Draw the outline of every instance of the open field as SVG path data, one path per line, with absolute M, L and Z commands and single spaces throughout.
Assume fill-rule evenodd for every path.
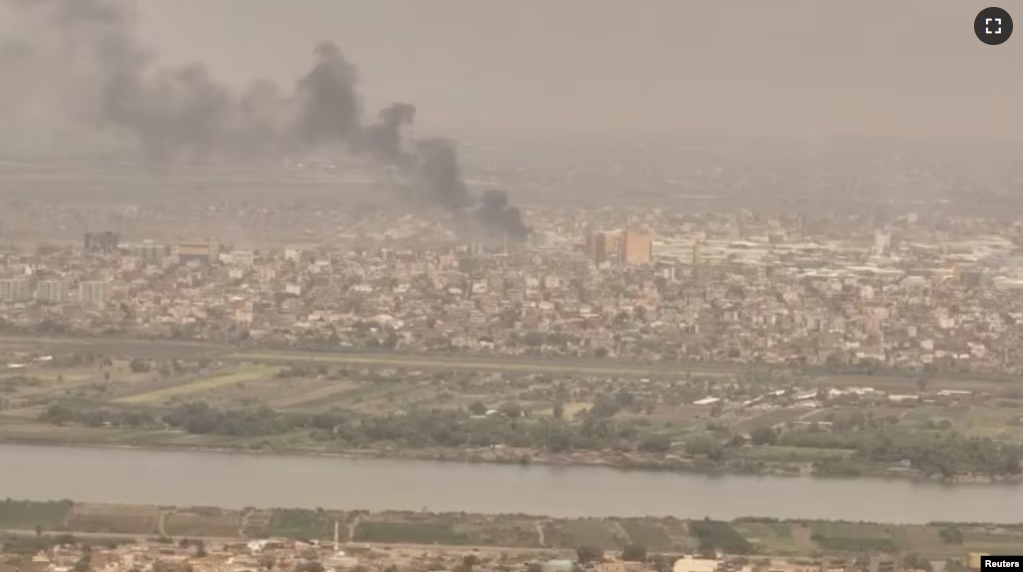
M 941 525 L 889 525 L 836 522 L 782 522 L 771 520 L 740 519 L 732 523 L 699 520 L 688 523 L 668 518 L 592 519 L 547 519 L 539 516 L 511 515 L 438 514 L 419 512 L 390 512 L 374 513 L 295 509 L 253 510 L 237 511 L 207 507 L 184 508 L 74 503 L 67 501 L 55 503 L 0 500 L 0 529 L 31 532 L 37 525 L 47 532 L 65 531 L 74 533 L 183 538 L 288 538 L 308 540 L 331 540 L 336 521 L 342 541 L 398 545 L 421 544 L 507 547 L 511 549 L 553 549 L 572 550 L 582 544 L 590 544 L 617 551 L 627 543 L 643 544 L 652 552 L 690 552 L 698 543 L 697 535 L 721 545 L 752 546 L 753 553 L 795 557 L 816 553 L 855 555 L 863 550 L 892 553 L 916 553 L 932 559 L 963 558 L 968 552 L 1017 553 L 1023 550 L 1023 526 Z M 957 529 L 961 542 L 946 541 L 949 529 Z
M 199 380 L 154 391 L 122 398 L 115 400 L 119 403 L 134 404 L 155 403 L 174 398 L 212 390 L 225 386 L 267 378 L 277 373 L 278 368 L 261 365 L 247 367 L 239 371 L 206 379 Z

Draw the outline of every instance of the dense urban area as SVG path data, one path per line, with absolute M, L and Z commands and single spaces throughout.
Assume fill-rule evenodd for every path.
M 550 7 L 513 17 L 450 12 L 438 37 L 420 36 L 445 9 L 439 0 L 375 14 L 378 3 L 319 3 L 315 14 L 293 2 L 262 32 L 256 0 L 247 0 L 245 18 L 216 23 L 222 3 L 136 3 L 125 0 L 0 0 L 0 346 L 0 572 L 981 572 L 986 555 L 1023 554 L 1023 268 L 1020 148 L 1005 142 L 941 142 L 959 126 L 1003 115 L 973 138 L 1013 132 L 1010 99 L 973 95 L 1012 76 L 990 50 L 970 68 L 931 45 L 911 54 L 901 46 L 905 30 L 846 34 L 860 24 L 851 13 L 802 25 L 794 11 L 772 39 L 751 40 L 783 7 L 739 18 L 656 15 L 676 3 L 650 3 L 641 35 L 627 37 L 625 12 L 599 30 L 614 5 L 587 0 L 587 13 Z M 707 22 L 729 22 L 728 48 L 668 49 L 679 37 L 695 45 Z M 197 62 L 166 61 L 148 35 L 183 37 Z M 361 69 L 325 31 L 353 41 L 352 53 L 392 68 L 391 75 Z M 894 77 L 936 71 L 935 81 L 900 91 Z M 824 44 L 805 49 L 820 21 L 841 21 Z M 461 26 L 502 54 L 455 41 Z M 549 54 L 538 46 L 567 14 Z M 503 112 L 486 102 L 484 86 L 498 88 Z M 892 94 L 876 84 L 890 58 Z M 302 55 L 284 37 L 300 28 Z M 461 115 L 462 133 L 438 129 Z M 850 54 L 874 59 L 860 71 Z M 560 81 L 579 72 L 578 90 Z M 253 32 L 248 44 L 224 38 Z
M 206 173 L 179 178 L 138 176 L 139 185 L 166 185 L 195 200 L 174 201 L 165 193 L 139 198 L 118 175 L 74 175 L 110 192 L 104 202 L 70 207 L 65 174 L 34 174 L 20 166 L 7 182 L 15 209 L 0 210 L 5 240 L 0 265 L 0 442 L 325 455 L 537 465 L 583 465 L 707 474 L 875 476 L 971 483 L 1019 480 L 1023 455 L 1023 395 L 1019 390 L 1018 225 L 999 216 L 935 208 L 813 210 L 791 214 L 724 204 L 712 209 L 687 202 L 609 209 L 532 206 L 521 211 L 531 227 L 527 237 L 467 228 L 451 213 L 428 208 L 414 215 L 365 199 L 366 184 L 354 184 L 351 196 L 324 195 L 345 184 L 313 168 L 276 174 L 276 185 L 322 176 L 289 202 L 273 198 L 266 181 Z M 961 569 L 970 553 L 1011 552 L 1023 545 L 1016 528 L 1005 525 L 879 525 L 813 522 L 614 520 L 557 522 L 555 518 L 387 513 L 377 519 L 400 532 L 364 532 L 371 515 L 355 523 L 353 513 L 271 513 L 267 518 L 319 519 L 315 530 L 240 526 L 263 518 L 251 512 L 77 504 L 63 507 L 12 500 L 0 508 L 10 569 L 320 569 L 558 569 L 789 570 Z M 161 531 L 152 521 L 196 512 L 235 520 L 234 533 L 194 528 Z M 347 532 L 340 548 L 328 543 L 333 519 Z M 81 511 L 105 514 L 100 525 L 82 524 Z

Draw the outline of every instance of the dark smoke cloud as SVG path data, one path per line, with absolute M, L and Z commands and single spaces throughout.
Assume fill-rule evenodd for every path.
M 507 193 L 503 190 L 491 189 L 484 192 L 477 210 L 477 214 L 481 222 L 491 228 L 499 229 L 512 239 L 525 239 L 530 231 L 523 221 L 520 209 L 509 205 Z
M 448 139 L 406 140 L 405 133 L 416 119 L 415 106 L 397 102 L 381 110 L 374 121 L 363 125 L 357 70 L 334 42 L 324 42 L 314 47 L 312 67 L 298 79 L 290 92 L 267 80 L 257 81 L 239 94 L 218 80 L 200 62 L 179 66 L 157 66 L 154 53 L 136 38 L 134 5 L 128 0 L 0 0 L 0 65 L 5 79 L 0 84 L 0 133 L 43 129 L 66 130 L 69 124 L 77 129 L 133 141 L 147 161 L 160 164 L 181 161 L 281 159 L 317 151 L 349 152 L 366 156 L 404 172 L 420 200 L 460 213 L 471 214 L 480 228 L 497 236 L 520 239 L 529 234 L 518 209 L 509 206 L 504 191 L 487 191 L 477 205 L 462 176 L 456 145 Z
M 314 53 L 316 60 L 314 67 L 298 82 L 297 93 L 299 108 L 298 129 L 302 142 L 313 147 L 350 141 L 359 128 L 359 103 L 355 88 L 357 77 L 356 70 L 345 58 L 338 46 L 332 42 L 324 42 L 315 47 Z

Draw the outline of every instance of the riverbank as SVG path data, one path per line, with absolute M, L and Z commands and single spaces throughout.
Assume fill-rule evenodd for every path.
M 681 553 L 711 547 L 730 553 L 793 556 L 862 552 L 915 553 L 934 559 L 961 558 L 968 552 L 1015 553 L 1023 552 L 1023 526 L 939 523 L 927 525 L 898 525 L 826 521 L 741 518 L 729 521 L 640 518 L 563 519 L 521 514 L 486 515 L 467 513 L 435 513 L 424 511 L 386 511 L 378 512 L 324 509 L 255 509 L 233 510 L 220 508 L 98 504 L 67 501 L 30 501 L 0 500 L 0 530 L 140 537 L 160 539 L 201 538 L 232 539 L 280 538 L 327 541 L 333 538 L 336 521 L 342 542 L 359 543 L 506 547 L 510 549 L 546 549 L 573 550 L 582 544 L 618 551 L 630 544 L 640 544 L 652 552 Z
M 393 448 L 344 449 L 313 443 L 281 443 L 266 439 L 212 437 L 181 434 L 181 439 L 173 439 L 174 432 L 134 431 L 128 432 L 82 427 L 46 427 L 45 431 L 23 426 L 20 432 L 16 427 L 0 424 L 0 444 L 55 446 L 77 446 L 160 451 L 180 451 L 344 458 L 499 464 L 504 465 L 611 468 L 626 471 L 668 472 L 702 475 L 743 475 L 768 477 L 805 476 L 854 478 L 861 477 L 897 479 L 919 482 L 943 482 L 951 484 L 995 484 L 1023 482 L 1023 476 L 958 475 L 953 477 L 930 476 L 902 466 L 871 465 L 866 463 L 843 465 L 844 472 L 827 472 L 827 466 L 805 459 L 798 461 L 782 461 L 737 459 L 723 462 L 649 453 L 604 451 L 555 454 L 527 449 L 504 447 L 399 449 Z

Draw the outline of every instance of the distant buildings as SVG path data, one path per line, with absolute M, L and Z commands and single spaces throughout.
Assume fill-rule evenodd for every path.
M 598 232 L 588 235 L 585 247 L 587 256 L 597 264 L 609 261 L 629 265 L 636 265 L 649 264 L 652 259 L 652 237 L 648 234 L 625 230 L 614 232 Z
M 87 253 L 112 253 L 116 251 L 119 245 L 120 237 L 115 233 L 107 231 L 92 233 L 85 233 L 83 241 L 84 251 Z
M 61 304 L 69 301 L 69 286 L 66 280 L 52 279 L 47 279 L 39 282 L 36 287 L 36 300 L 41 302 L 55 304 Z
M 79 284 L 78 295 L 79 293 L 79 301 L 84 304 L 103 304 L 110 298 L 111 292 L 111 284 L 106 281 L 84 281 Z
M 144 262 L 148 264 L 161 264 L 169 253 L 169 246 L 151 241 L 145 241 L 141 243 L 130 245 L 128 248 L 133 255 L 137 256 Z
M 220 251 L 220 243 L 213 241 L 199 241 L 195 242 L 183 242 L 179 243 L 174 246 L 173 253 L 178 257 L 181 262 L 186 263 L 192 261 L 197 261 L 206 264 L 211 263 L 218 259 Z
M 29 280 L 24 278 L 13 278 L 9 279 L 0 280 L 0 301 L 5 302 L 21 302 L 31 300 L 33 295 L 31 284 Z

